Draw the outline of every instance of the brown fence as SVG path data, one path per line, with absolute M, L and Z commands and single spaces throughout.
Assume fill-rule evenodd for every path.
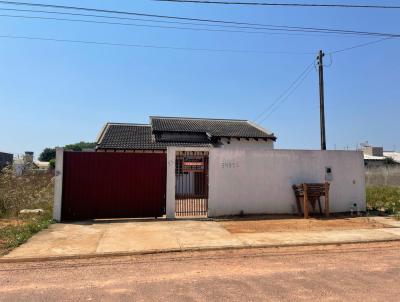
M 62 215 L 62 220 L 75 220 L 101 218 L 121 218 L 156 217 L 164 215 L 166 204 L 165 196 L 166 192 L 166 154 L 154 153 L 108 153 L 86 152 L 64 152 Z

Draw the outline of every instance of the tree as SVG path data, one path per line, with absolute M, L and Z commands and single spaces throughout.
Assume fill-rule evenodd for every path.
M 91 149 L 95 148 L 96 144 L 97 143 L 87 142 L 81 141 L 81 142 L 73 144 L 66 145 L 64 148 L 67 150 L 80 151 L 84 150 L 85 149 Z
M 45 148 L 42 152 L 39 157 L 39 160 L 42 161 L 48 162 L 56 157 L 56 152 L 55 148 Z
M 82 141 L 78 143 L 65 145 L 64 149 L 67 150 L 77 151 L 81 151 L 85 149 L 94 149 L 97 143 L 87 142 Z M 39 158 L 40 161 L 50 162 L 51 160 L 56 158 L 56 149 L 54 148 L 45 148 L 40 155 Z
M 392 157 L 386 157 L 384 161 L 385 165 L 389 166 L 394 165 L 398 164 L 397 163 Z

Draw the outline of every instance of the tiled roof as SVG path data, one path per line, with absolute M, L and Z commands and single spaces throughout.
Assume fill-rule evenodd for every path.
M 152 133 L 151 125 L 135 124 L 124 124 L 108 123 L 104 128 L 98 140 L 97 149 L 114 149 L 137 150 L 165 150 L 169 146 L 180 146 L 207 147 L 212 146 L 208 143 L 186 142 L 156 141 Z
M 154 132 L 183 132 L 206 133 L 212 137 L 227 137 L 250 138 L 269 138 L 275 140 L 276 138 L 273 134 L 262 128 L 248 121 L 244 120 L 207 119 L 191 118 L 158 117 L 150 117 L 151 126 Z

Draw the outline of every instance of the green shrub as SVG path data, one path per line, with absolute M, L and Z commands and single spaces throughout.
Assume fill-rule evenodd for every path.
M 400 187 L 380 186 L 382 187 L 367 187 L 367 208 L 370 210 L 375 210 L 384 211 L 389 214 L 393 214 L 400 213 Z
M 56 160 L 55 159 L 51 159 L 49 162 L 49 165 L 51 169 L 55 169 Z

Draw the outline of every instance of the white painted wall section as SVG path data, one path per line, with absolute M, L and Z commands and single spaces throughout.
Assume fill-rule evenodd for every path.
M 293 213 L 297 211 L 292 185 L 303 183 L 322 183 L 327 180 L 331 183 L 330 198 L 330 206 L 331 212 L 347 212 L 353 204 L 357 203 L 360 210 L 365 210 L 366 206 L 364 166 L 362 152 L 350 151 L 314 151 L 292 150 L 265 150 L 243 149 L 215 149 L 210 150 L 209 203 L 209 217 L 228 215 L 237 215 L 242 211 L 246 214 L 279 213 Z M 326 170 L 328 166 L 332 171 L 332 179 L 327 179 Z
M 176 182 L 175 175 L 176 150 L 176 148 L 171 147 L 169 147 L 171 148 L 167 148 L 167 175 L 166 202 L 166 218 L 169 219 L 174 219 L 175 217 L 175 186 Z
M 55 174 L 54 193 L 53 214 L 53 219 L 57 221 L 61 221 L 62 196 L 63 173 L 63 161 L 64 149 L 62 148 L 56 148 L 56 155 Z

